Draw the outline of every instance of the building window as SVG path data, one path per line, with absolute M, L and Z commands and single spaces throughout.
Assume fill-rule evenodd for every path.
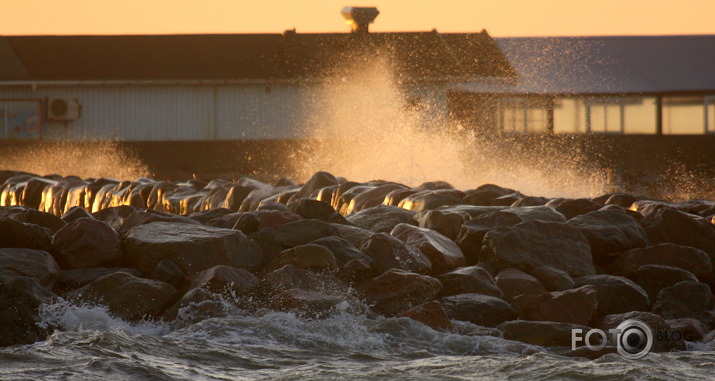
M 704 116 L 705 112 L 704 108 L 705 98 L 698 96 L 692 96 L 688 97 L 663 97 L 663 105 L 662 109 L 663 121 L 663 134 L 703 134 L 705 130 L 704 121 Z
M 506 132 L 529 132 L 542 133 L 548 131 L 548 115 L 547 106 L 548 100 L 540 97 L 528 98 L 502 98 L 499 103 L 500 127 L 501 131 Z

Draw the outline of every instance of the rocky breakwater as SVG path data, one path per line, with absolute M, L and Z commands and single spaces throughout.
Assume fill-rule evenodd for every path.
M 672 202 L 631 194 L 608 194 L 590 199 L 566 199 L 529 196 L 491 184 L 462 192 L 443 182 L 428 182 L 415 187 L 384 181 L 358 183 L 320 171 L 302 185 L 284 178 L 271 185 L 253 179 L 171 182 L 141 178 L 134 181 L 47 176 L 5 171 L 0 173 L 0 315 L 0 346 L 42 341 L 54 328 L 39 324 L 41 307 L 61 298 L 72 303 L 100 304 L 125 321 L 203 319 L 221 314 L 227 301 L 250 313 L 275 309 L 314 319 L 341 312 L 417 320 L 435 329 L 466 335 L 489 335 L 569 351 L 572 329 L 611 328 L 627 318 L 639 318 L 657 330 L 694 332 L 689 341 L 715 340 L 714 280 L 715 240 L 715 202 L 706 200 Z M 655 348 L 683 349 L 682 341 L 676 345 Z

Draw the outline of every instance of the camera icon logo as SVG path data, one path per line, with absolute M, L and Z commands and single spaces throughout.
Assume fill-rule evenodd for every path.
M 622 322 L 616 329 L 615 339 L 617 351 L 622 357 L 635 360 L 642 358 L 648 354 L 652 348 L 654 340 L 652 332 L 648 325 L 640 320 L 634 319 L 630 319 Z

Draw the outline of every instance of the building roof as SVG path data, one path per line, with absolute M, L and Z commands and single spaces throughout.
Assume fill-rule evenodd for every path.
M 518 78 L 515 84 L 499 84 L 467 83 L 454 86 L 453 90 L 476 93 L 533 94 L 592 94 L 615 93 L 690 93 L 715 91 L 715 35 L 696 36 L 580 37 L 502 38 L 495 38 L 496 42 L 516 71 Z
M 429 79 L 454 77 L 465 78 L 514 75 L 513 70 L 487 32 L 460 34 L 441 34 L 437 32 L 348 34 L 349 33 L 305 34 L 288 31 L 282 34 L 160 35 L 85 36 L 0 36 L 0 81 L 70 81 L 101 80 L 242 80 L 309 79 L 337 74 L 350 63 L 373 60 L 377 55 L 387 57 L 401 75 L 414 79 Z

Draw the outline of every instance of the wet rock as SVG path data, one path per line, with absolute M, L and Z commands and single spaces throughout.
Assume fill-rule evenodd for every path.
M 184 289 L 189 282 L 186 272 L 179 267 L 176 263 L 169 259 L 165 259 L 160 261 L 154 268 L 150 274 L 150 278 L 156 280 L 169 284 L 178 290 L 180 289 Z M 139 276 L 139 274 L 132 274 Z
M 589 326 L 596 316 L 598 306 L 597 289 L 593 286 L 584 286 L 579 288 L 558 292 L 548 292 L 537 295 L 531 294 L 523 294 L 514 298 L 513 304 L 519 312 L 521 317 L 527 320 L 548 321 L 567 323 Z
M 236 212 L 238 211 L 241 205 L 246 198 L 255 188 L 247 186 L 237 185 L 237 184 L 230 187 L 227 193 L 222 206 L 224 208 L 231 211 Z
M 49 335 L 50 329 L 39 326 L 40 320 L 38 313 L 41 304 L 50 304 L 56 296 L 33 278 L 25 277 L 16 277 L 0 283 L 0 308 L 3 312 L 0 316 L 0 347 L 25 344 L 31 344 L 45 339 Z
M 682 339 L 674 336 L 672 327 L 661 317 L 649 312 L 633 311 L 627 313 L 608 315 L 599 320 L 596 327 L 608 333 L 612 329 L 616 329 L 623 321 L 634 319 L 639 320 L 647 324 L 650 329 L 654 339 L 654 343 L 651 350 L 653 352 L 665 352 L 673 350 L 685 350 L 685 344 Z M 613 340 L 612 335 L 607 335 L 609 345 L 617 345 Z
M 648 311 L 650 308 L 650 301 L 646 292 L 639 286 L 633 282 L 625 278 L 611 275 L 591 275 L 574 279 L 576 287 L 580 287 L 588 285 L 596 286 L 598 300 L 598 315 L 599 317 L 633 311 Z
M 636 280 L 637 284 L 643 288 L 648 294 L 650 300 L 655 300 L 658 293 L 664 288 L 672 286 L 682 281 L 687 281 L 698 282 L 697 278 L 691 273 L 685 270 L 676 267 L 657 265 L 645 265 L 638 269 Z
M 632 194 L 622 193 L 611 194 L 604 203 L 606 205 L 618 205 L 625 208 L 629 208 L 634 202 L 638 200 L 635 195 Z
M 49 251 L 51 247 L 51 241 L 52 237 L 50 229 L 30 223 L 26 223 L 10 218 L 0 218 L 0 247 L 5 248 L 25 248 L 39 250 Z
M 346 217 L 349 222 L 361 228 L 377 232 L 389 233 L 396 226 L 401 223 L 416 225 L 418 224 L 414 219 L 415 212 L 403 209 L 399 207 L 385 205 L 381 205 L 368 209 L 364 210 Z
M 353 313 L 358 313 L 362 309 L 358 300 L 350 295 L 342 294 L 337 294 L 315 291 L 296 289 L 289 289 L 273 296 L 268 303 L 270 308 L 274 310 L 296 313 L 300 316 L 312 318 L 324 318 L 339 311 L 347 311 Z
M 50 288 L 54 285 L 60 271 L 59 267 L 51 255 L 45 251 L 22 248 L 2 248 L 0 251 L 0 283 L 9 279 L 19 276 L 31 278 L 38 282 L 41 285 Z
M 171 222 L 154 222 L 133 228 L 127 233 L 124 242 L 127 261 L 130 265 L 145 274 L 149 274 L 156 265 L 163 259 L 170 259 L 188 274 L 194 274 L 217 265 L 225 265 L 249 269 L 257 269 L 262 262 L 262 255 L 260 250 L 240 231 L 228 229 L 215 228 L 199 225 Z
M 338 271 L 336 275 L 339 278 L 349 283 L 359 284 L 370 279 L 375 275 L 374 271 L 370 265 L 370 262 L 360 259 L 352 259 L 344 264 Z
M 268 269 L 276 269 L 289 264 L 297 268 L 302 268 L 315 271 L 327 271 L 336 270 L 338 266 L 337 261 L 331 251 L 323 246 L 312 244 L 306 244 L 287 249 L 280 253 L 276 259 L 267 266 Z
M 509 268 L 501 271 L 496 275 L 495 280 L 496 285 L 502 292 L 504 300 L 510 302 L 517 296 L 525 294 L 531 294 L 538 295 L 546 292 L 546 290 L 536 278 L 519 270 L 513 268 Z
M 562 291 L 573 288 L 575 284 L 571 276 L 565 272 L 549 266 L 539 266 L 530 270 L 530 274 L 536 278 L 548 291 Z
M 440 189 L 436 190 L 428 190 L 415 193 L 407 197 L 400 202 L 399 207 L 409 210 L 417 212 L 425 210 L 429 210 L 436 209 L 441 206 L 450 205 L 465 204 L 461 197 L 465 196 L 462 192 L 450 189 Z
M 526 196 L 528 197 L 523 197 L 517 200 L 509 206 L 516 208 L 516 207 L 535 206 L 542 206 L 551 200 L 544 197 L 540 197 Z
M 468 213 L 455 213 L 442 210 L 428 210 L 416 214 L 414 218 L 418 223 L 420 227 L 430 229 L 436 231 L 454 241 L 458 239 L 462 226 L 470 217 Z
M 55 184 L 56 183 L 52 180 L 37 177 L 29 179 L 26 184 L 22 193 L 22 201 L 21 205 L 27 207 L 35 209 L 39 209 L 42 201 L 42 195 L 44 188 Z
M 361 192 L 351 199 L 346 210 L 347 214 L 351 214 L 374 207 L 382 205 L 387 195 L 394 191 L 406 190 L 407 188 L 403 185 L 392 183 L 386 183 L 388 184 L 383 184 L 368 190 Z
M 371 266 L 380 274 L 391 269 L 399 269 L 424 274 L 430 273 L 432 269 L 432 265 L 430 261 L 421 251 L 416 248 L 406 244 L 396 238 L 384 233 L 376 233 L 371 236 L 362 243 L 360 250 L 372 259 Z
M 182 223 L 196 226 L 201 225 L 199 221 L 188 217 L 176 215 L 150 210 L 135 210 L 127 217 L 126 217 L 118 233 L 125 234 L 135 227 L 148 224 L 155 222 L 159 222 Z
M 86 302 L 106 305 L 110 312 L 126 320 L 136 321 L 149 316 L 159 317 L 170 304 L 176 295 L 176 290 L 168 284 L 154 280 L 136 277 L 127 273 L 117 272 L 102 277 L 83 287 L 67 294 L 68 299 L 78 302 Z
M 226 293 L 230 295 L 244 295 L 259 284 L 259 279 L 251 273 L 244 269 L 222 265 L 218 265 L 205 270 L 190 277 L 191 284 L 191 288 L 202 288 L 215 293 Z
M 303 198 L 308 198 L 313 192 L 322 188 L 330 186 L 337 185 L 338 183 L 337 179 L 331 174 L 326 172 L 317 172 L 311 176 L 311 177 L 301 188 L 297 193 L 292 196 L 289 202 Z
M 361 228 L 354 226 L 339 224 L 331 224 L 332 227 L 335 228 L 338 233 L 338 236 L 346 240 L 356 247 L 360 247 L 363 241 L 375 233 L 373 231 Z
M 711 261 L 715 260 L 715 230 L 711 224 L 703 218 L 672 209 L 671 208 L 657 208 L 651 212 L 644 213 L 644 217 L 640 222 L 653 244 L 664 243 L 671 243 L 679 245 L 694 247 L 704 251 L 710 256 Z
M 300 221 L 304 218 L 296 214 L 289 211 L 278 210 L 272 209 L 258 209 L 250 214 L 257 216 L 260 221 L 260 228 L 274 228 L 293 222 Z
M 471 293 L 480 294 L 502 298 L 503 294 L 494 282 L 494 280 L 490 273 L 480 266 L 470 266 L 457 269 L 441 275 L 437 278 L 443 285 L 442 291 L 440 292 L 440 296 L 447 296 Z
M 517 215 L 525 221 L 559 222 L 566 222 L 566 218 L 559 212 L 547 206 L 526 206 L 522 207 L 510 207 L 502 210 L 506 212 L 512 213 Z
M 239 230 L 248 235 L 255 233 L 259 231 L 261 227 L 261 220 L 256 214 L 252 213 L 242 213 L 238 218 L 235 223 L 232 227 L 235 230 Z
M 414 189 L 396 189 L 387 194 L 382 204 L 386 205 L 399 206 L 400 202 L 404 199 L 418 192 Z
M 117 231 L 119 232 L 126 218 L 138 209 L 131 206 L 124 205 L 113 207 L 100 210 L 91 214 L 93 217 L 108 224 Z
M 343 217 L 336 213 L 332 206 L 328 203 L 310 199 L 303 198 L 294 201 L 288 205 L 289 209 L 294 213 L 306 219 L 317 219 L 329 222 L 341 223 L 345 221 Z
M 652 312 L 666 319 L 693 318 L 698 320 L 710 327 L 713 323 L 713 317 L 708 311 L 713 308 L 714 298 L 710 289 L 705 283 L 684 281 L 663 289 L 658 294 L 655 303 L 654 302 Z
M 516 225 L 502 227 L 489 231 L 484 238 L 484 243 L 480 255 L 480 260 L 499 270 L 511 267 L 519 269 L 527 272 L 532 268 L 540 266 L 550 266 L 564 271 L 570 275 L 575 277 L 595 274 L 590 248 L 587 239 L 579 232 L 566 224 L 550 222 L 532 221 L 526 221 Z
M 518 318 L 518 314 L 510 304 L 501 299 L 496 297 L 478 294 L 460 294 L 441 298 L 440 301 L 451 319 L 470 322 L 481 326 L 490 327 L 495 327 L 504 322 L 516 319 Z
M 552 208 L 565 216 L 567 220 L 569 220 L 579 215 L 582 215 L 599 209 L 605 205 L 586 199 L 559 199 L 550 200 L 545 206 Z
M 479 215 L 469 220 L 462 225 L 459 237 L 457 242 L 465 257 L 467 264 L 472 265 L 478 263 L 484 236 L 491 230 L 501 227 L 515 225 L 524 221 L 520 217 L 515 214 L 501 211 L 491 211 Z
M 409 224 L 399 224 L 389 233 L 393 236 L 397 238 L 406 244 L 414 247 L 421 251 L 432 263 L 432 271 L 439 273 L 447 271 L 459 267 L 466 266 L 466 261 L 464 256 L 456 243 L 439 233 L 429 229 L 417 227 Z
M 301 268 L 297 268 L 289 264 L 273 271 L 267 274 L 260 280 L 259 289 L 259 294 L 266 295 L 272 295 L 293 288 L 309 290 L 315 290 L 320 289 L 322 285 L 318 275 L 311 271 Z
M 607 262 L 607 254 L 646 246 L 648 238 L 646 232 L 636 220 L 620 210 L 597 210 L 571 218 L 567 223 L 582 233 L 588 239 L 591 249 L 593 259 L 596 264 L 603 264 Z
M 517 320 L 515 321 L 508 321 L 498 325 L 497 328 L 503 332 L 504 339 L 518 341 L 534 345 L 549 347 L 571 347 L 572 333 L 572 329 L 581 329 L 583 333 L 591 329 L 586 326 L 567 323 L 535 321 L 527 321 Z
M 352 260 L 360 260 L 369 264 L 373 259 L 366 255 L 355 246 L 345 239 L 338 237 L 325 237 L 311 242 L 310 244 L 323 246 L 329 250 L 333 254 L 338 265 L 341 266 Z
M 229 214 L 234 212 L 223 207 L 214 209 L 206 210 L 189 214 L 188 217 L 195 220 L 204 225 L 218 227 L 223 227 L 221 226 L 215 226 L 216 221 Z
M 700 280 L 709 284 L 713 284 L 713 267 L 710 259 L 707 253 L 695 248 L 670 244 L 661 244 L 644 248 L 634 249 L 615 255 L 615 259 L 606 267 L 609 273 L 626 277 L 632 279 L 636 279 L 639 268 L 646 265 L 659 265 L 676 267 L 691 272 Z
M 56 216 L 49 213 L 45 213 L 34 209 L 20 206 L 6 206 L 4 207 L 0 207 L 0 219 L 5 218 L 11 218 L 23 222 L 38 225 L 50 229 L 53 234 L 62 227 L 67 224 Z
M 413 308 L 402 315 L 403 317 L 407 317 L 420 322 L 435 330 L 442 331 L 448 331 L 452 330 L 452 325 L 443 306 L 437 301 L 431 301 Z
M 141 275 L 140 272 L 134 269 L 126 268 L 105 268 L 99 267 L 97 268 L 85 268 L 79 269 L 61 270 L 53 288 L 53 291 L 59 295 L 66 293 L 66 292 L 78 289 L 102 277 L 118 272 L 124 272 L 138 277 Z
M 182 296 L 180 300 L 175 303 L 163 313 L 162 318 L 165 321 L 173 321 L 178 319 L 187 324 L 192 324 L 208 318 L 225 316 L 225 309 L 224 305 L 220 299 L 220 296 L 202 288 L 196 288 L 189 291 Z
M 91 213 L 87 212 L 82 206 L 74 206 L 62 215 L 61 219 L 67 223 L 70 223 L 80 218 L 90 218 L 94 219 Z
M 515 193 L 515 190 L 501 187 L 493 184 L 484 184 L 473 190 L 466 191 L 463 199 L 465 203 L 478 206 L 495 205 L 490 202 L 496 198 Z
M 107 224 L 92 218 L 81 218 L 70 223 L 56 232 L 52 239 L 52 248 L 56 258 L 61 267 L 69 269 L 96 267 L 112 267 L 121 265 L 124 258 L 121 240 L 118 233 Z
M 286 249 L 306 244 L 321 238 L 339 235 L 338 230 L 331 224 L 323 221 L 312 219 L 283 224 L 274 228 L 265 228 L 251 237 L 256 240 L 263 250 L 264 256 L 266 263 L 276 259 L 279 253 Z
M 362 284 L 356 289 L 375 312 L 388 316 L 396 316 L 416 306 L 433 300 L 439 292 L 442 286 L 438 280 L 428 276 L 397 269 L 392 269 Z

